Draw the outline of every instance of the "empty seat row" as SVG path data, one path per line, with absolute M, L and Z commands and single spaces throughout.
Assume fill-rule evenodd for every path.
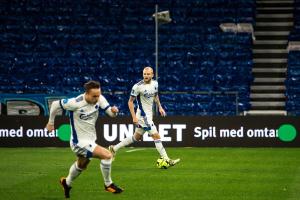
M 43 93 L 51 96 L 60 93 L 68 95 L 82 92 L 82 84 L 91 79 L 100 80 L 103 91 L 115 93 L 116 91 L 129 92 L 133 84 L 142 78 L 141 72 L 144 66 L 155 66 L 155 29 L 153 16 L 155 4 L 159 3 L 160 10 L 170 10 L 172 22 L 159 27 L 159 69 L 158 79 L 161 92 L 192 91 L 209 91 L 236 92 L 238 99 L 238 108 L 242 111 L 248 109 L 250 88 L 250 84 L 253 79 L 251 72 L 252 64 L 252 41 L 251 34 L 241 33 L 224 33 L 219 29 L 219 24 L 225 22 L 235 23 L 239 22 L 254 23 L 255 9 L 255 0 L 232 1 L 228 0 L 189 0 L 185 1 L 173 0 L 158 2 L 153 0 L 139 1 L 135 0 L 126 2 L 119 0 L 79 1 L 80 0 L 52 1 L 34 0 L 30 1 L 9 1 L 0 3 L 0 93 L 12 93 L 25 94 Z M 202 112 L 215 114 L 232 115 L 236 114 L 236 104 L 235 97 L 228 102 L 223 104 L 228 97 L 219 99 L 215 97 L 211 104 L 206 104 L 194 110 L 195 114 Z M 182 109 L 189 110 L 188 106 L 183 106 L 180 111 L 172 102 L 166 102 L 166 109 L 173 114 L 182 114 Z M 127 97 L 118 99 L 122 109 L 122 114 L 128 114 Z M 198 103 L 187 103 L 196 107 Z

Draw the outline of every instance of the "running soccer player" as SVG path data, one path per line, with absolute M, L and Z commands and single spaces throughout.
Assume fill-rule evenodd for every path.
M 45 128 L 49 131 L 54 131 L 54 120 L 57 112 L 61 110 L 61 109 L 69 111 L 70 115 L 71 133 L 70 146 L 72 150 L 76 155 L 77 159 L 70 168 L 68 176 L 60 178 L 60 183 L 64 190 L 64 194 L 66 198 L 70 198 L 70 193 L 72 182 L 80 175 L 82 171 L 86 169 L 89 163 L 91 158 L 95 158 L 100 159 L 100 167 L 104 180 L 104 189 L 109 192 L 114 193 L 121 193 L 123 189 L 114 184 L 111 178 L 111 172 L 112 154 L 106 149 L 95 143 L 96 139 L 96 131 L 95 124 L 100 110 L 104 111 L 111 117 L 115 117 L 118 112 L 118 108 L 114 106 L 110 106 L 105 97 L 101 95 L 100 83 L 96 81 L 90 81 L 84 84 L 85 93 L 80 95 L 75 98 L 67 99 L 63 99 L 58 101 L 54 101 L 51 106 L 49 120 Z
M 177 159 L 173 160 L 169 158 L 164 147 L 163 147 L 160 136 L 155 125 L 152 120 L 153 116 L 153 102 L 155 102 L 158 107 L 161 116 L 166 116 L 166 113 L 162 107 L 159 99 L 158 92 L 158 82 L 152 79 L 154 74 L 153 73 L 153 69 L 150 67 L 145 67 L 143 70 L 143 80 L 142 80 L 134 85 L 131 91 L 131 95 L 128 102 L 128 106 L 132 117 L 133 122 L 136 126 L 135 132 L 133 136 L 126 138 L 115 146 L 111 145 L 110 144 L 109 149 L 115 157 L 115 154 L 119 149 L 123 147 L 131 144 L 142 139 L 142 135 L 146 132 L 153 138 L 156 148 L 162 158 L 164 159 L 172 166 L 176 165 L 181 159 Z M 137 100 L 138 106 L 136 114 L 134 108 L 134 101 Z

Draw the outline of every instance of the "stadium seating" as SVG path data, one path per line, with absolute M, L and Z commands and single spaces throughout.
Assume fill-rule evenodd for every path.
M 300 51 L 290 51 L 288 57 L 288 67 L 286 85 L 286 92 L 287 100 L 286 107 L 289 114 L 294 115 L 300 115 L 300 88 L 299 84 L 300 80 L 300 59 L 299 61 L 300 55 Z
M 0 3 L 0 41 L 1 45 L 0 60 L 0 90 L 2 94 L 8 93 L 29 94 L 43 93 L 48 95 L 63 94 L 68 96 L 82 92 L 82 86 L 84 82 L 93 79 L 100 80 L 103 90 L 112 94 L 107 97 L 114 104 L 121 106 L 122 114 L 128 114 L 127 104 L 128 94 L 133 84 L 141 78 L 141 69 L 147 65 L 155 66 L 155 36 L 154 21 L 151 17 L 154 11 L 156 1 L 152 0 L 138 1 L 105 0 L 93 1 L 78 0 L 52 1 L 32 0 L 34 1 L 6 1 Z M 162 101 L 168 100 L 165 105 L 170 114 L 175 115 L 201 114 L 206 115 L 236 115 L 236 100 L 240 112 L 250 108 L 249 100 L 252 62 L 252 41 L 251 34 L 241 33 L 223 33 L 219 27 L 220 23 L 229 22 L 238 23 L 243 22 L 254 23 L 255 0 L 242 0 L 238 1 L 224 0 L 187 0 L 159 1 L 159 10 L 170 10 L 172 22 L 159 27 L 159 74 L 160 92 L 184 92 L 180 94 L 162 95 Z M 197 95 L 191 92 L 206 92 L 206 94 Z M 237 92 L 238 96 L 230 94 L 227 92 Z M 182 102 L 179 107 L 178 101 Z M 220 92 L 215 94 L 210 92 Z
M 286 94 L 287 98 L 286 103 L 286 107 L 289 114 L 290 115 L 295 115 L 299 116 L 300 114 L 300 84 L 299 86 L 300 78 L 300 51 L 290 51 L 288 55 L 288 66 L 286 84 Z M 289 41 L 300 41 L 300 0 L 295 0 L 294 22 L 294 26 L 293 30 L 290 34 L 289 37 Z
M 298 0 L 294 0 L 294 8 L 295 6 L 294 13 L 294 25 L 293 29 L 290 34 L 289 36 L 289 40 L 292 41 L 300 41 L 300 1 Z

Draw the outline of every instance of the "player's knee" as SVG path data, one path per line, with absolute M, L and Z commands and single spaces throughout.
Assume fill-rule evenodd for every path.
M 101 159 L 103 159 L 107 160 L 112 159 L 113 156 L 112 155 L 110 152 L 106 152 L 102 157 Z
M 112 159 L 112 157 L 113 157 L 111 153 L 109 151 L 109 154 L 108 154 L 106 159 Z
M 142 137 L 140 134 L 135 133 L 134 136 L 134 137 L 136 141 L 140 141 Z
M 87 165 L 79 164 L 78 167 L 80 170 L 85 170 L 87 167 Z
M 83 162 L 77 162 L 77 167 L 81 170 L 85 170 L 87 168 L 88 164 L 89 163 Z
M 160 135 L 157 133 L 156 133 L 152 135 L 152 138 L 155 140 L 159 140 L 160 139 Z

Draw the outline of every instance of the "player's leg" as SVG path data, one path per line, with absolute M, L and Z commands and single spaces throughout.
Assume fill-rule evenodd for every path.
M 106 191 L 114 193 L 120 193 L 124 190 L 123 189 L 114 184 L 111 178 L 111 170 L 112 158 L 112 154 L 106 149 L 98 145 L 94 148 L 93 153 L 93 157 L 101 160 L 100 163 L 100 168 L 103 176 L 104 182 L 104 187 Z
M 62 186 L 64 190 L 65 197 L 68 198 L 70 197 L 70 191 L 72 187 L 71 188 L 72 183 L 81 173 L 87 166 L 90 160 L 82 156 L 78 156 L 78 158 L 72 165 L 69 170 L 69 173 L 67 177 L 63 177 L 60 179 L 60 183 Z
M 166 160 L 169 160 L 169 158 L 165 149 L 161 141 L 161 140 L 160 136 L 158 132 L 155 133 L 150 136 L 153 138 L 155 145 L 156 148 L 162 158 Z
M 66 182 L 68 186 L 71 186 L 73 181 L 80 175 L 82 171 L 86 169 L 87 166 L 90 161 L 89 159 L 82 156 L 78 156 L 78 157 L 77 161 L 73 163 L 73 164 L 70 168 L 69 173 L 66 179 Z
M 174 159 L 174 160 L 169 158 L 165 149 L 161 141 L 161 139 L 159 133 L 157 131 L 155 126 L 153 126 L 152 131 L 151 129 L 150 134 L 154 141 L 155 145 L 156 148 L 162 158 L 168 161 L 168 163 L 172 166 L 176 165 L 180 161 L 179 157 L 178 159 Z
M 129 145 L 137 141 L 140 141 L 142 139 L 142 135 L 143 135 L 145 131 L 141 128 L 136 128 L 134 135 L 130 137 L 128 137 L 123 140 L 116 145 L 113 145 L 109 146 L 109 150 L 113 155 L 114 157 L 115 155 L 115 154 L 119 149 Z

